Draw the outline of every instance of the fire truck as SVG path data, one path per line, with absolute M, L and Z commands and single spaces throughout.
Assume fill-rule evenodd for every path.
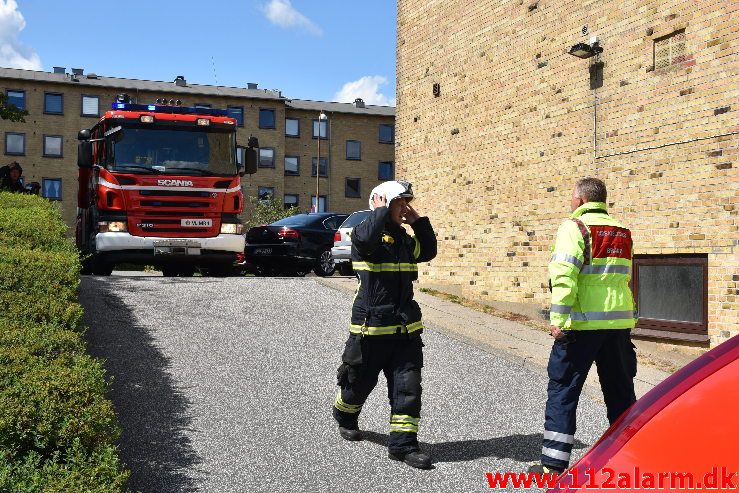
M 79 131 L 78 155 L 79 183 L 76 243 L 82 255 L 83 273 L 109 276 L 116 264 L 150 265 L 161 269 L 165 276 L 192 276 L 197 270 L 206 275 L 222 276 L 233 273 L 243 258 L 245 241 L 239 216 L 245 206 L 239 178 L 256 171 L 258 140 L 252 136 L 246 146 L 236 146 L 236 122 L 225 110 L 182 106 L 176 101 L 157 100 L 156 104 L 137 104 L 127 95 L 121 94 L 94 127 Z

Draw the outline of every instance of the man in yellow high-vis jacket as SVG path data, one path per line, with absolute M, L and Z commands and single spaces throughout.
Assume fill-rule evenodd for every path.
M 552 295 L 550 321 L 550 332 L 554 339 L 548 366 L 549 379 L 541 463 L 530 468 L 530 472 L 559 473 L 568 467 L 576 426 L 576 410 L 583 385 L 591 366 L 595 362 L 605 400 L 609 422 L 613 423 L 635 400 L 633 379 L 636 374 L 636 353 L 630 338 L 630 331 L 635 325 L 635 307 L 629 284 L 632 262 L 632 247 L 631 232 L 607 213 L 607 188 L 601 179 L 583 177 L 574 187 L 571 206 L 573 213 L 559 228 L 549 268 Z

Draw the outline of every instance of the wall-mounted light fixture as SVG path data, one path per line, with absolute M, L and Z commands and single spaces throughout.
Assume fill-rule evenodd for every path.
M 599 44 L 597 37 L 591 38 L 589 43 L 577 43 L 571 47 L 568 53 L 579 58 L 583 59 L 587 59 L 599 54 L 603 52 L 603 48 Z

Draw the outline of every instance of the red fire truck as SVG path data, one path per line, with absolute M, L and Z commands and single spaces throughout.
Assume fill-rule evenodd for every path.
M 184 107 L 171 100 L 163 104 L 137 104 L 122 93 L 94 127 L 80 131 L 78 149 L 79 185 L 76 242 L 83 259 L 83 272 L 109 276 L 117 263 L 159 266 L 165 276 L 192 276 L 196 270 L 209 275 L 228 275 L 243 258 L 245 241 L 239 216 L 245 206 L 239 177 L 256 172 L 258 141 L 253 136 L 246 147 L 236 145 L 236 120 L 229 117 L 226 110 Z

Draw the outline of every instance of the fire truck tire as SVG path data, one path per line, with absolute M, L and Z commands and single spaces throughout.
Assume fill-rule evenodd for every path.
M 99 276 L 111 276 L 114 266 L 114 265 L 108 262 L 106 262 L 98 258 L 92 257 L 92 274 Z

